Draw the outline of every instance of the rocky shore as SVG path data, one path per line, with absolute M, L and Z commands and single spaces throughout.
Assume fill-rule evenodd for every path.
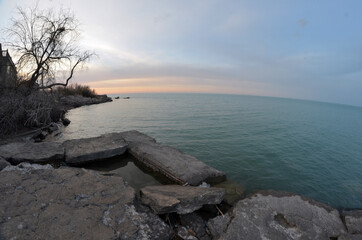
M 66 96 L 60 97 L 59 101 L 66 109 L 67 110 L 87 105 L 98 104 L 112 101 L 112 98 L 107 96 L 108 95 L 95 95 L 97 96 L 92 98 L 88 97 L 85 97 L 77 95 L 78 96 Z
M 61 95 L 57 101 L 50 114 L 53 122 L 52 122 L 45 126 L 40 127 L 36 129 L 20 128 L 17 132 L 10 135 L 4 135 L 0 134 L 0 145 L 5 144 L 11 142 L 17 142 L 32 141 L 39 142 L 45 139 L 49 135 L 53 133 L 58 131 L 63 125 L 66 126 L 70 124 L 70 120 L 65 117 L 66 112 L 71 109 L 83 106 L 104 103 L 112 101 L 112 98 L 105 95 L 97 95 L 94 97 L 85 97 L 78 95 L 73 95 L 65 96 Z
M 331 207 L 302 196 L 290 193 L 273 191 L 261 191 L 238 201 L 232 205 L 226 199 L 227 189 L 214 186 L 222 186 L 226 179 L 225 174 L 174 148 L 158 144 L 156 140 L 137 131 L 106 134 L 95 138 L 70 140 L 62 143 L 44 142 L 9 143 L 0 146 L 0 239 L 204 239 L 362 239 L 362 210 L 344 211 L 340 212 Z M 105 161 L 110 158 L 130 153 L 140 165 L 167 179 L 168 185 L 148 186 L 142 188 L 138 192 L 116 173 L 83 169 L 84 165 L 97 161 Z

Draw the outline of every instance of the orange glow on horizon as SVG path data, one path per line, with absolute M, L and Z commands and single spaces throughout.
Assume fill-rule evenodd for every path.
M 255 86 L 251 86 L 243 89 L 217 85 L 210 83 L 198 83 L 199 81 L 192 79 L 184 78 L 166 77 L 162 78 L 142 78 L 122 79 L 106 80 L 102 81 L 92 82 L 85 83 L 93 89 L 99 94 L 116 94 L 139 93 L 206 93 L 229 94 L 251 94 L 258 95 L 262 94 L 259 89 Z

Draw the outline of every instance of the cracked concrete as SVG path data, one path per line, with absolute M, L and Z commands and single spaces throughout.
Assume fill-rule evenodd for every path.
M 10 171 L 0 171 L 0 227 L 1 239 L 106 239 L 168 239 L 170 231 L 168 227 L 158 216 L 144 210 L 140 211 L 135 206 L 135 191 L 124 183 L 123 179 L 118 176 L 104 176 L 94 171 L 74 168 L 46 169 L 37 170 L 31 169 L 24 171 L 20 168 Z

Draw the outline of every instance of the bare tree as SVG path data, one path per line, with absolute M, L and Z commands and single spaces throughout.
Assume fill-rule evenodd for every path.
M 83 65 L 94 53 L 82 50 L 78 41 L 80 36 L 79 25 L 73 14 L 68 11 L 62 10 L 57 12 L 50 10 L 40 10 L 36 7 L 26 10 L 18 7 L 17 16 L 11 20 L 11 26 L 6 31 L 9 38 L 7 43 L 15 52 L 16 64 L 19 74 L 22 78 L 26 80 L 30 90 L 51 88 L 55 86 L 67 86 L 69 81 L 73 76 L 75 71 Z

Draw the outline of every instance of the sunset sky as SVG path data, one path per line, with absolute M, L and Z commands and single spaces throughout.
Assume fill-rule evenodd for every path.
M 348 104 L 362 106 L 362 0 L 339 1 L 335 0 L 303 1 L 279 0 L 272 1 L 266 0 L 235 1 L 227 0 L 133 0 L 126 1 L 114 0 L 96 1 L 92 0 L 38 0 L 40 8 L 70 8 L 82 24 L 81 28 L 83 33 L 82 45 L 86 49 L 94 50 L 98 56 L 89 63 L 88 69 L 77 74 L 73 81 L 88 84 L 100 93 L 167 92 L 227 93 L 297 98 Z M 25 7 L 34 5 L 37 0 L 0 0 L 0 29 L 8 25 L 17 5 Z M 1 32 L 0 39 L 4 37 Z

